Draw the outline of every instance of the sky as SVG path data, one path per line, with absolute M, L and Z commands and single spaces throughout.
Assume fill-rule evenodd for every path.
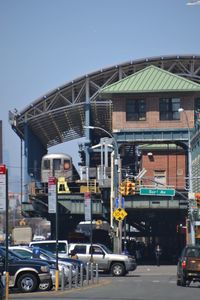
M 200 32 L 199 22 L 200 14 L 200 1 L 178 0 L 0 0 L 0 118 L 3 122 L 3 163 L 7 165 L 9 172 L 9 190 L 15 192 L 20 190 L 20 139 L 13 131 L 8 121 L 8 112 L 16 108 L 19 112 L 36 99 L 59 86 L 80 76 L 111 66 L 132 60 L 168 55 L 200 55 L 200 44 L 199 40 Z M 72 155 L 76 167 L 79 160 L 77 140 L 57 147 L 50 148 L 50 152 L 61 151 Z M 189 1 L 192 5 L 187 5 Z

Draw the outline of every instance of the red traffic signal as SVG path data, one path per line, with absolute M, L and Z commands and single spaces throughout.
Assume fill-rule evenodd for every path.
M 200 208 L 200 193 L 196 192 L 198 193 L 195 193 L 195 196 L 197 207 Z
M 198 200 L 199 199 L 200 201 L 200 193 L 196 192 L 198 193 L 195 193 L 195 199 Z

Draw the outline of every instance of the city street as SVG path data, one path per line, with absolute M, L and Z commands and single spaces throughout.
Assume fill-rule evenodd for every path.
M 80 300 L 90 299 L 105 300 L 153 300 L 157 299 L 166 300 L 186 299 L 195 300 L 199 299 L 200 295 L 200 284 L 198 283 L 193 284 L 189 287 L 178 287 L 176 284 L 176 266 L 138 266 L 137 270 L 129 274 L 125 277 L 115 278 L 108 276 L 101 276 L 98 284 L 86 286 L 83 288 L 73 289 L 69 291 L 63 291 L 38 292 L 30 294 L 11 294 L 9 299 L 27 299 L 31 300 L 36 299 L 44 299 L 51 298 L 57 300 L 57 299 Z

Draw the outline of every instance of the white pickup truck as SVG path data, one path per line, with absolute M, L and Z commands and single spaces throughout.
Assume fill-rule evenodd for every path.
M 126 275 L 129 271 L 134 271 L 137 267 L 136 261 L 134 257 L 122 254 L 115 254 L 104 245 L 100 244 L 96 244 L 76 243 L 72 243 L 70 244 L 69 245 L 69 255 L 71 251 L 72 252 L 76 253 L 79 259 L 85 262 L 87 262 L 91 261 L 98 264 L 98 267 L 100 271 L 104 271 L 105 272 L 110 273 L 114 276 L 122 276 Z

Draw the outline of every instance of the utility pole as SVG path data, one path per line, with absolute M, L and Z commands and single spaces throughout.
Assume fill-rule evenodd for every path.
M 178 112 L 183 112 L 185 116 L 188 132 L 188 181 L 189 185 L 188 190 L 188 202 L 189 210 L 190 236 L 191 244 L 195 244 L 195 226 L 193 212 L 192 203 L 194 199 L 193 195 L 192 176 L 192 162 L 191 143 L 191 135 L 190 131 L 189 122 L 187 114 L 183 108 L 179 108 Z
M 112 188 L 113 188 L 112 194 L 110 198 L 110 202 L 111 202 L 113 198 L 115 202 L 118 197 L 118 191 L 121 180 L 121 168 L 119 167 L 120 159 L 119 151 L 116 139 L 115 138 L 112 134 L 103 128 L 102 127 L 90 126 L 84 126 L 85 129 L 90 129 L 94 130 L 95 129 L 100 130 L 104 132 L 109 136 L 112 138 L 112 142 L 114 149 L 114 157 L 113 176 L 113 184 Z M 118 226 L 116 226 L 116 223 L 111 222 L 111 224 L 113 224 L 115 233 L 113 239 L 113 244 L 114 252 L 121 253 L 122 247 L 122 221 L 119 221 Z M 119 195 L 119 202 L 120 208 L 122 203 L 121 199 L 121 195 Z M 113 206 L 113 201 L 110 207 L 111 212 L 112 214 Z
M 117 250 L 118 254 L 121 254 L 122 252 L 122 228 L 123 220 L 119 220 L 118 223 L 118 245 Z M 121 161 L 119 158 L 118 163 L 118 182 L 120 186 L 122 174 L 121 173 Z M 119 204 L 119 208 L 122 208 L 122 194 L 120 193 L 118 193 Z

